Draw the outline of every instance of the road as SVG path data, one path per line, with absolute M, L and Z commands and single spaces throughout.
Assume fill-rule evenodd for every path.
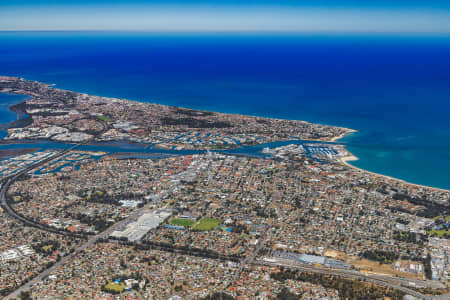
M 133 212 L 126 218 L 114 224 L 104 231 L 96 235 L 90 237 L 86 242 L 75 248 L 73 252 L 63 257 L 49 268 L 46 269 L 34 278 L 14 291 L 3 299 L 14 299 L 18 297 L 21 292 L 27 292 L 35 284 L 39 282 L 63 265 L 71 260 L 80 252 L 93 246 L 98 240 L 107 238 L 114 231 L 118 229 L 123 225 L 138 218 L 142 211 L 149 209 L 145 206 Z M 60 152 L 48 158 L 30 166 L 13 176 L 6 179 L 5 183 L 1 186 L 0 195 L 0 201 L 6 212 L 11 216 L 22 222 L 26 225 L 35 227 L 39 229 L 60 234 L 70 235 L 68 232 L 45 226 L 39 223 L 29 220 L 18 214 L 10 207 L 6 200 L 6 196 L 8 188 L 16 179 L 34 169 L 37 168 L 50 161 L 60 157 L 79 146 L 74 144 L 74 146 Z
M 270 227 L 266 225 L 266 226 L 263 233 L 262 233 L 254 250 L 252 253 L 241 261 L 239 268 L 233 277 L 233 282 L 234 282 L 239 278 L 242 271 L 247 264 L 252 264 L 256 256 L 262 248 L 264 244 L 264 242 L 265 236 L 269 228 Z
M 0 204 L 6 213 L 28 226 L 34 227 L 43 230 L 59 234 L 68 235 L 73 235 L 71 233 L 59 230 L 55 228 L 49 227 L 29 219 L 17 213 L 7 202 L 7 192 L 11 184 L 21 176 L 26 174 L 30 171 L 43 165 L 48 162 L 58 158 L 64 155 L 78 147 L 79 145 L 77 144 L 54 155 L 30 166 L 22 170 L 16 174 L 10 177 L 3 179 L 2 185 L 0 189 Z
M 363 280 L 390 287 L 421 299 L 431 300 L 432 299 L 438 300 L 449 299 L 450 294 L 438 296 L 428 296 L 406 287 L 402 286 L 401 283 L 407 284 L 410 280 L 398 278 L 373 275 L 374 274 L 367 275 L 352 271 L 337 269 L 324 268 L 315 266 L 293 265 L 291 261 L 287 262 L 278 261 L 276 263 L 264 261 L 254 261 L 257 254 L 264 245 L 264 238 L 268 228 L 267 226 L 265 230 L 261 236 L 255 249 L 249 256 L 242 260 L 240 266 L 233 279 L 233 281 L 237 280 L 245 266 L 251 264 L 259 264 L 271 266 L 282 266 L 303 271 L 330 275 Z M 4 298 L 5 299 L 14 299 L 19 296 L 21 292 L 27 291 L 35 284 L 39 282 L 63 265 L 71 260 L 80 252 L 91 247 L 100 239 L 105 239 L 114 231 L 132 219 L 136 219 L 142 211 L 148 208 L 144 207 L 135 211 L 128 217 L 113 225 L 106 230 L 96 235 L 92 236 L 84 243 L 77 247 L 73 253 L 63 257 L 51 267 L 43 271 L 37 276 Z M 9 215 L 25 224 L 36 228 L 54 233 L 73 236 L 73 234 L 37 223 L 18 214 L 10 207 L 6 200 L 6 195 L 10 185 L 21 176 L 36 168 L 37 168 L 48 162 L 60 157 L 79 146 L 77 144 L 73 146 L 26 168 L 13 176 L 4 179 L 0 191 L 0 203 L 3 208 Z M 428 286 L 427 282 L 423 281 L 422 283 Z M 85 237 L 83 234 L 79 237 Z
M 87 241 L 76 248 L 74 252 L 61 258 L 62 259 L 54 264 L 54 265 L 40 273 L 40 274 L 4 298 L 5 300 L 10 299 L 14 299 L 19 296 L 21 292 L 25 292 L 31 289 L 33 285 L 41 281 L 46 277 L 52 273 L 58 270 L 58 268 L 73 259 L 78 253 L 91 247 L 99 240 L 108 238 L 110 234 L 114 231 L 118 229 L 123 225 L 133 220 L 137 219 L 141 212 L 147 209 L 146 206 L 135 211 L 126 218 L 116 223 L 111 226 L 106 230 L 94 236 L 91 236 Z
M 42 224 L 29 219 L 17 213 L 7 202 L 7 192 L 11 184 L 21 176 L 26 174 L 32 170 L 37 168 L 68 153 L 78 147 L 82 145 L 88 144 L 94 140 L 94 137 L 92 139 L 82 143 L 77 143 L 66 149 L 60 151 L 54 155 L 47 158 L 29 166 L 12 176 L 2 179 L 2 184 L 0 190 L 0 205 L 4 210 L 7 214 L 25 224 L 25 225 L 37 228 L 54 233 L 69 236 L 82 237 L 86 235 L 82 235 L 71 233 L 48 226 Z M 96 135 L 100 135 L 108 129 L 108 125 L 104 122 L 100 120 L 97 121 L 103 126 L 101 131 Z
M 410 288 L 394 283 L 398 278 L 391 277 L 385 276 L 367 275 L 367 276 L 355 271 L 326 268 L 310 265 L 299 264 L 295 264 L 290 260 L 286 260 L 286 262 L 279 260 L 276 262 L 272 262 L 259 260 L 254 262 L 254 264 L 279 267 L 282 266 L 286 268 L 307 272 L 336 276 L 345 278 L 349 278 L 362 280 L 376 284 L 393 288 L 393 289 L 401 291 L 408 295 L 411 295 L 420 299 L 433 300 L 440 300 L 449 299 L 450 294 L 448 294 L 437 296 L 431 296 L 425 295 Z M 406 282 L 411 280 L 404 279 L 405 283 Z

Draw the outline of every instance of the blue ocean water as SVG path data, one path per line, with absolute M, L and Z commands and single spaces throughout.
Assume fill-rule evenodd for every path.
M 353 128 L 360 131 L 342 140 L 348 144 L 348 149 L 361 159 L 351 164 L 371 171 L 396 177 L 415 183 L 450 189 L 450 36 L 350 36 L 328 35 L 311 36 L 305 35 L 220 35 L 204 34 L 190 35 L 135 33 L 76 32 L 4 33 L 0 34 L 0 74 L 23 77 L 55 84 L 61 88 L 105 96 L 117 97 L 208 110 L 304 120 Z
M 18 120 L 18 115 L 10 110 L 9 109 L 10 106 L 19 103 L 23 101 L 28 97 L 24 95 L 17 95 L 0 93 L 0 128 L 4 127 L 6 128 L 12 122 Z M 0 139 L 1 139 L 6 136 L 6 132 L 0 130 Z
M 11 122 L 16 121 L 18 118 L 17 114 L 9 110 L 9 106 L 19 103 L 25 100 L 28 97 L 25 95 L 19 95 L 0 93 L 0 124 L 7 124 Z

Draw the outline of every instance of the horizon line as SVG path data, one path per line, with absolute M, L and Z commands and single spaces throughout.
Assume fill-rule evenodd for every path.
M 31 33 L 46 32 L 109 32 L 152 33 L 175 34 L 251 34 L 275 34 L 298 35 L 310 34 L 315 35 L 315 34 L 320 35 L 326 34 L 335 35 L 387 35 L 430 36 L 446 36 L 450 37 L 450 32 L 444 31 L 441 32 L 437 31 L 336 31 L 314 30 L 310 31 L 282 30 L 188 30 L 184 31 L 180 30 L 162 30 L 140 29 L 61 29 L 0 29 L 0 33 L 27 32 Z

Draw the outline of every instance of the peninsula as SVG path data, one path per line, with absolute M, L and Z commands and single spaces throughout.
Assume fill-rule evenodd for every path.
M 17 140 L 44 139 L 62 142 L 75 143 L 90 141 L 123 141 L 153 144 L 166 149 L 190 149 L 231 148 L 241 145 L 261 144 L 270 142 L 299 139 L 308 140 L 331 141 L 351 131 L 351 129 L 309 123 L 304 121 L 274 119 L 196 110 L 120 99 L 95 96 L 57 89 L 47 84 L 14 77 L 0 77 L 0 92 L 30 95 L 28 100 L 11 108 L 17 112 L 26 114 L 27 118 L 7 130 L 8 134 L 5 140 Z

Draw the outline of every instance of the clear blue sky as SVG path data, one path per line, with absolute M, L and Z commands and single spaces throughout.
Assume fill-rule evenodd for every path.
M 52 0 L 0 0 L 0 30 L 133 30 L 187 32 L 255 31 L 296 32 L 336 32 L 411 33 L 439 33 L 450 34 L 450 1 L 426 0 L 422 1 L 410 0 L 332 0 L 262 0 L 258 1 L 244 0 L 202 0 L 129 1 L 121 0 L 80 0 L 76 1 Z

